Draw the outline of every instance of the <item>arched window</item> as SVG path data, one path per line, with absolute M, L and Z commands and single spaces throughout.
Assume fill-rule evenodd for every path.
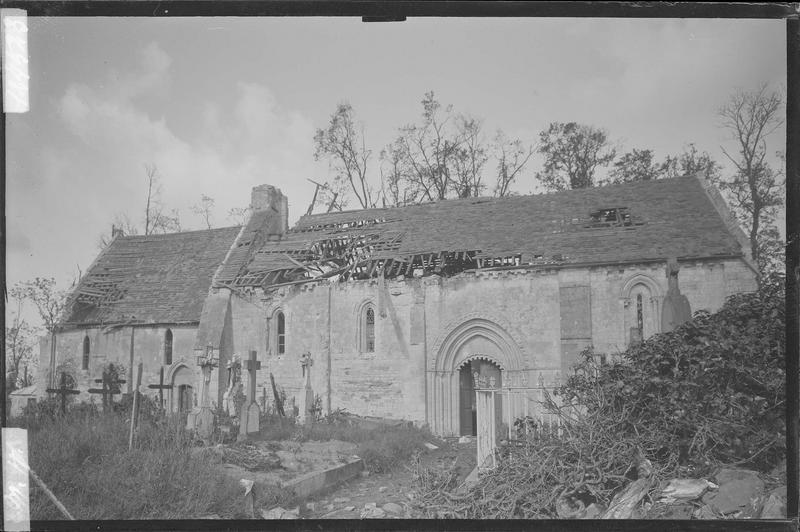
M 90 341 L 88 335 L 84 337 L 83 343 L 82 366 L 82 370 L 89 370 L 90 348 Z
M 173 345 L 173 334 L 171 329 L 167 329 L 164 339 L 164 365 L 172 365 Z
M 283 311 L 278 311 L 276 314 L 277 327 L 276 348 L 278 354 L 280 355 L 285 353 L 286 332 L 285 331 L 285 317 Z
M 357 347 L 359 352 L 364 353 L 373 353 L 375 350 L 375 311 L 373 303 L 365 303 L 360 309 L 357 316 L 358 321 L 357 332 Z
M 363 341 L 364 352 L 375 352 L 375 313 L 373 307 L 370 305 L 365 308 L 364 317 L 364 343 Z
M 654 299 L 651 291 L 649 287 L 642 283 L 637 283 L 631 288 L 630 295 L 630 301 L 627 311 L 628 315 L 626 321 L 629 325 L 629 346 L 643 341 L 658 332 L 658 326 Z

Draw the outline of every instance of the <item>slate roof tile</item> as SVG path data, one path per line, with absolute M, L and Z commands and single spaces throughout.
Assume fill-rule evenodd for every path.
M 73 293 L 65 324 L 121 323 L 131 320 L 138 323 L 174 323 L 198 321 L 215 271 L 222 262 L 240 229 L 238 226 L 216 229 L 158 235 L 118 237 L 101 253 Z

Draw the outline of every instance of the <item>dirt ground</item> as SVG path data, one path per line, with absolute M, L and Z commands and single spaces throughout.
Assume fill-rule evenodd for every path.
M 411 508 L 412 482 L 413 475 L 409 463 L 408 467 L 385 474 L 373 474 L 356 477 L 325 493 L 316 494 L 306 501 L 305 508 L 301 507 L 301 517 L 315 519 L 357 519 L 363 517 L 398 518 L 410 518 L 417 517 Z M 453 469 L 458 473 L 459 482 L 463 481 L 476 466 L 476 442 L 458 444 L 454 439 L 445 442 L 436 441 L 443 444 L 440 448 L 423 453 L 420 458 L 423 467 L 432 467 L 441 466 Z

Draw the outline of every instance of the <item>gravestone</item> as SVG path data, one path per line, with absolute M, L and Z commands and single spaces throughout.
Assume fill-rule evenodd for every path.
M 261 368 L 261 363 L 257 359 L 257 350 L 250 351 L 250 356 L 248 360 L 244 361 L 244 367 L 248 372 L 249 381 L 247 401 L 242 410 L 240 426 L 239 440 L 245 439 L 248 434 L 259 432 L 260 428 L 259 424 L 260 410 L 256 400 L 256 371 Z
M 197 436 L 205 441 L 210 439 L 214 430 L 214 415 L 211 408 L 209 394 L 209 388 L 213 370 L 217 366 L 216 362 L 211 355 L 211 349 L 209 346 L 206 357 L 198 359 L 198 364 L 201 368 L 203 377 L 202 382 L 200 406 L 193 409 L 187 417 L 187 428 L 194 430 Z
M 309 352 L 307 352 L 302 355 L 300 360 L 303 373 L 304 381 L 303 391 L 300 395 L 299 423 L 309 425 L 314 421 L 314 394 L 311 385 L 311 368 L 313 361 Z
M 662 311 L 661 332 L 669 332 L 675 329 L 685 322 L 691 319 L 691 310 L 689 302 L 685 295 L 681 294 L 678 284 L 678 278 L 679 266 L 676 258 L 670 258 L 667 263 L 666 270 L 666 275 L 668 279 L 668 290 L 663 302 Z

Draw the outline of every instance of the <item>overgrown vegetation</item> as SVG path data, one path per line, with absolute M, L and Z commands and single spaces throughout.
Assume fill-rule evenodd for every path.
M 601 365 L 592 351 L 587 351 L 573 374 L 545 405 L 561 419 L 558 431 L 530 430 L 528 438 L 502 450 L 498 467 L 482 476 L 478 485 L 466 492 L 454 493 L 455 479 L 441 471 L 433 472 L 418 468 L 416 476 L 417 497 L 423 512 L 430 517 L 485 518 L 555 518 L 563 515 L 565 501 L 608 505 L 615 493 L 640 476 L 652 476 L 653 481 L 709 475 L 719 465 L 746 467 L 767 472 L 785 456 L 785 376 L 784 293 L 782 276 L 767 278 L 757 293 L 733 295 L 718 313 L 697 312 L 693 319 L 673 332 L 657 335 L 623 353 L 619 361 Z M 644 464 L 648 472 L 636 471 Z
M 226 518 L 243 517 L 242 488 L 221 471 L 221 465 L 192 454 L 189 437 L 178 417 L 165 418 L 154 415 L 145 400 L 133 449 L 128 450 L 129 411 L 123 404 L 113 413 L 104 414 L 93 404 L 74 405 L 65 416 L 60 416 L 58 402 L 49 400 L 28 407 L 18 424 L 29 430 L 29 464 L 76 519 L 165 519 L 198 518 L 211 514 Z M 31 482 L 31 517 L 36 520 L 65 519 L 39 487 Z

